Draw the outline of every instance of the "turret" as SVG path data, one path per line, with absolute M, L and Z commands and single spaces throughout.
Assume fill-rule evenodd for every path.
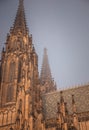
M 63 129 L 66 130 L 68 129 L 67 124 L 67 118 L 68 114 L 67 105 L 64 101 L 63 93 L 61 90 L 60 95 L 60 104 L 58 101 L 57 106 L 57 128 Z

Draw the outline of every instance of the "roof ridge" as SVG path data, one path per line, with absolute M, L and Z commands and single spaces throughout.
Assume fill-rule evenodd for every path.
M 44 94 L 42 95 L 49 95 L 53 94 L 58 93 L 61 91 L 66 91 L 76 89 L 82 88 L 86 86 L 87 87 L 89 87 L 89 82 L 87 83 L 82 85 L 78 85 L 77 87 L 77 85 L 69 88 L 66 88 L 55 91 Z

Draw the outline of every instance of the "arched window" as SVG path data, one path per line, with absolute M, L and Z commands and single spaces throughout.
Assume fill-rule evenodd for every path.
M 6 101 L 9 102 L 13 101 L 13 93 L 14 89 L 13 91 L 13 86 L 9 85 L 7 89 L 7 97 Z
M 9 82 L 13 82 L 13 81 L 15 77 L 15 62 L 11 62 L 10 65 L 9 71 L 10 69 L 9 73 L 8 77 L 9 75 Z

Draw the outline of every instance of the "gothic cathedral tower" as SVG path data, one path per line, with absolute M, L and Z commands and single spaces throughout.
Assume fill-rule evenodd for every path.
M 7 130 L 5 129 L 12 130 L 32 130 L 36 128 L 33 128 L 34 122 L 36 125 L 36 121 L 37 117 L 41 117 L 41 105 L 39 105 L 41 101 L 40 100 L 39 80 L 38 71 L 38 58 L 33 45 L 32 42 L 32 37 L 33 36 L 29 35 L 28 29 L 26 25 L 25 15 L 24 11 L 23 0 L 19 0 L 19 4 L 16 16 L 13 27 L 10 30 L 10 32 L 7 37 L 5 49 L 4 48 L 2 52 L 1 67 L 1 81 L 0 86 L 1 84 L 0 95 L 1 96 L 0 103 L 0 130 Z

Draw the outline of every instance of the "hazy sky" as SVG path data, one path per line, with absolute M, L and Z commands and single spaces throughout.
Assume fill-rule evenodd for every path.
M 73 86 L 80 84 L 85 84 L 89 82 L 89 0 L 24 0 L 27 23 L 30 32 L 33 36 L 33 42 L 39 57 L 39 71 L 42 63 L 43 49 L 45 46 L 48 50 L 48 54 L 52 75 L 57 83 L 58 88 L 72 87 Z M 10 28 L 13 24 L 18 4 L 18 0 L 0 0 L 0 40 L 1 48 L 3 43 L 6 41 L 6 36 L 9 31 Z

